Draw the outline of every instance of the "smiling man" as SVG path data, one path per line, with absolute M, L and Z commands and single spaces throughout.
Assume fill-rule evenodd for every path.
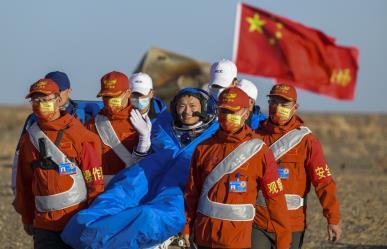
M 178 101 L 176 107 L 176 111 L 178 116 L 180 120 L 184 125 L 188 126 L 196 124 L 199 120 L 199 116 L 195 115 L 195 114 L 201 110 L 201 105 L 199 99 L 193 96 L 186 95 L 186 96 L 181 97 Z
M 215 116 L 208 116 L 209 112 L 207 103 L 209 98 L 208 95 L 201 91 L 196 89 L 187 88 L 180 91 L 173 99 L 170 104 L 171 113 L 173 118 L 173 130 L 176 136 L 180 143 L 183 147 L 188 144 L 205 130 L 204 127 L 208 128 L 207 127 L 206 123 L 213 119 Z

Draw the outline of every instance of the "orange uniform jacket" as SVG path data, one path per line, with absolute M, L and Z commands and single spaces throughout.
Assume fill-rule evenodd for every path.
M 228 134 L 219 129 L 214 135 L 197 146 L 192 158 L 189 179 L 184 193 L 187 223 L 183 231 L 184 234 L 189 234 L 193 227 L 195 236 L 194 240 L 198 245 L 208 247 L 219 248 L 246 248 L 251 247 L 252 221 L 236 221 L 222 220 L 206 216 L 196 212 L 199 198 L 202 186 L 206 178 L 216 165 L 243 142 L 257 137 L 249 127 L 245 126 L 238 134 Z M 281 186 L 273 155 L 269 148 L 264 144 L 261 150 L 253 156 L 244 164 L 234 172 L 223 177 L 210 191 L 208 195 L 210 200 L 226 204 L 255 204 L 258 190 L 262 189 L 267 199 L 268 205 L 271 212 L 272 221 L 278 235 L 277 248 L 289 248 L 291 237 L 287 216 L 286 207 L 283 191 L 280 190 Z M 247 181 L 247 191 L 238 193 L 233 192 L 229 192 L 229 182 L 237 179 L 236 174 L 240 175 L 240 181 Z M 276 191 L 268 186 L 276 185 Z
M 104 190 L 102 169 L 101 164 L 101 159 L 100 143 L 98 137 L 83 127 L 79 120 L 67 113 L 58 119 L 50 122 L 38 122 L 40 128 L 47 136 L 54 143 L 60 130 L 64 128 L 64 132 L 58 147 L 70 160 L 74 160 L 78 165 L 83 174 L 87 189 L 87 201 L 64 209 L 46 212 L 40 212 L 35 209 L 35 196 L 45 196 L 57 194 L 69 190 L 73 183 L 72 178 L 68 175 L 59 175 L 57 170 L 51 169 L 33 168 L 32 163 L 39 159 L 39 153 L 30 140 L 28 133 L 24 134 L 20 141 L 20 153 L 17 174 L 15 208 L 21 214 L 23 224 L 31 224 L 35 227 L 55 231 L 61 231 L 71 216 L 80 210 L 87 207 L 96 196 Z
M 336 197 L 336 185 L 332 178 L 331 173 L 325 160 L 320 142 L 314 135 L 308 133 L 299 144 L 283 156 L 277 160 L 278 166 L 289 170 L 288 179 L 282 179 L 283 186 L 286 194 L 296 194 L 305 197 L 310 190 L 311 183 L 313 184 L 317 195 L 323 208 L 323 214 L 327 219 L 329 224 L 339 224 L 339 203 Z M 285 134 L 290 131 L 298 127 L 303 126 L 303 122 L 298 116 L 294 116 L 288 124 L 283 126 L 277 126 L 273 124 L 268 120 L 261 123 L 257 132 L 268 145 L 272 144 Z M 306 205 L 296 210 L 288 210 L 291 220 L 291 227 L 293 232 L 305 230 L 305 223 Z M 256 211 L 255 223 L 261 228 L 270 232 L 274 229 L 267 211 L 264 207 L 257 206 Z
M 132 110 L 132 106 L 130 105 L 118 113 L 112 114 L 106 111 L 106 109 L 102 109 L 99 114 L 106 116 L 109 120 L 118 138 L 131 154 L 138 142 L 138 134 L 129 120 L 130 116 L 130 111 Z M 125 164 L 110 147 L 101 142 L 102 146 L 102 162 L 104 174 L 109 175 L 115 175 L 121 170 L 125 168 Z M 95 126 L 95 120 L 93 117 L 86 125 L 87 129 L 93 132 L 99 136 Z

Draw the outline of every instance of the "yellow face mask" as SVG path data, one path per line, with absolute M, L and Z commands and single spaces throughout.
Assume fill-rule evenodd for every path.
M 292 108 L 289 108 L 283 107 L 279 105 L 278 107 L 277 105 L 277 112 L 279 116 L 283 119 L 287 119 L 286 120 L 290 118 L 290 116 Z
M 112 107 L 119 108 L 122 106 L 122 98 L 120 97 L 113 97 L 115 98 L 110 98 L 108 102 L 110 103 L 108 104 Z
M 54 112 L 55 108 L 54 107 L 54 102 L 52 101 L 48 101 L 44 102 L 40 102 L 39 104 L 39 107 L 42 112 Z
M 230 121 L 230 124 L 237 126 L 239 126 L 241 123 L 241 115 L 233 114 L 228 114 L 226 115 L 226 119 L 229 123 Z

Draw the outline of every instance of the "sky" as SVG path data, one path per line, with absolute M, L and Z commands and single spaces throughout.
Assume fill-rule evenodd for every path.
M 59 70 L 67 73 L 72 83 L 73 99 L 94 99 L 100 85 L 99 80 L 105 73 L 116 70 L 131 74 L 146 51 L 152 47 L 159 47 L 211 63 L 223 58 L 232 59 L 236 8 L 238 0 L 198 0 L 194 1 L 172 0 L 157 1 L 143 0 L 68 0 L 64 1 L 56 0 L 0 0 L 0 87 L 0 104 L 28 104 L 24 98 L 31 84 L 51 71 Z M 325 33 L 336 38 L 337 44 L 358 47 L 360 51 L 359 71 L 354 101 L 341 101 L 300 90 L 298 100 L 301 111 L 320 112 L 387 113 L 387 85 L 383 75 L 387 70 L 387 36 L 386 32 L 387 20 L 387 1 L 381 0 L 366 1 L 362 0 L 292 0 L 261 0 L 244 2 L 321 30 Z M 253 81 L 257 86 L 259 91 L 258 103 L 265 109 L 267 105 L 266 95 L 272 86 L 272 80 L 240 75 L 239 78 L 246 78 Z

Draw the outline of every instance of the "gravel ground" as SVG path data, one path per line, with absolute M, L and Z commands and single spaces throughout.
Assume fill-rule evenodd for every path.
M 313 190 L 309 193 L 308 206 L 308 227 L 303 248 L 329 248 L 366 249 L 387 248 L 387 158 L 386 154 L 387 148 L 387 115 L 351 115 L 329 114 L 304 114 L 306 123 L 321 140 L 330 166 L 338 187 L 338 194 L 341 204 L 343 235 L 341 242 L 333 245 L 327 242 L 326 222 L 322 215 L 322 210 Z M 13 151 L 16 145 L 18 134 L 29 109 L 12 107 L 0 107 L 0 119 L 4 121 L 0 125 L 0 214 L 0 248 L 32 248 L 32 239 L 23 232 L 20 218 L 14 211 L 11 204 L 13 196 L 10 186 L 11 168 L 11 163 Z

